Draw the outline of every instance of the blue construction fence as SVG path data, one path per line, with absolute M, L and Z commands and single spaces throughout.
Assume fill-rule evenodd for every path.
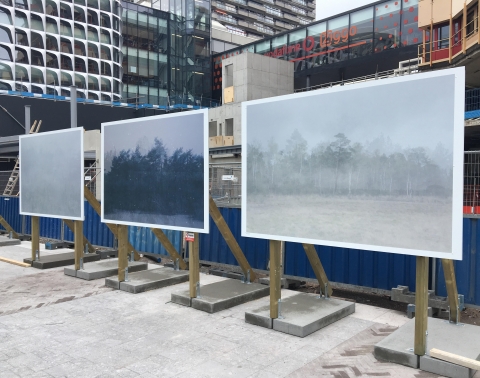
M 330 281 L 334 282 L 377 289 L 390 290 L 398 285 L 409 286 L 411 291 L 415 291 L 415 280 L 416 258 L 411 256 L 324 246 L 315 246 Z M 476 218 L 463 218 L 463 261 L 455 261 L 455 268 L 459 293 L 464 295 L 465 303 L 480 306 L 480 256 L 477 257 L 477 252 L 480 248 L 480 238 L 476 238 L 480 231 L 480 225 Z M 241 208 L 219 208 L 222 214 L 253 269 L 267 270 L 269 259 L 269 240 L 241 237 Z M 200 260 L 218 264 L 238 265 L 233 255 L 212 219 L 210 217 L 210 234 L 200 234 Z M 286 242 L 284 268 L 285 275 L 309 278 L 316 278 L 301 244 Z M 100 218 L 89 204 L 85 201 L 85 211 L 84 234 L 91 243 L 98 246 L 113 247 L 114 237 L 104 223 L 100 223 Z M 0 197 L 0 213 L 17 232 L 22 232 L 22 221 L 26 234 L 30 234 L 30 217 L 19 215 L 19 200 L 14 197 Z M 166 255 L 167 253 L 149 229 L 141 227 L 129 227 L 129 240 L 136 250 Z M 60 240 L 61 232 L 61 223 L 60 219 L 40 218 L 40 236 Z M 436 269 L 434 286 L 438 295 L 446 296 L 446 287 L 440 259 L 430 259 L 431 263 L 430 270 Z M 174 246 L 180 251 L 182 246 L 181 231 L 164 231 Z M 64 240 L 73 241 L 73 233 L 65 226 Z

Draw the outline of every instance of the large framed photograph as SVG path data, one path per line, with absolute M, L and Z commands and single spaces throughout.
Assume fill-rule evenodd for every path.
M 102 213 L 101 222 L 206 233 L 209 231 L 208 184 L 208 111 L 204 109 L 195 111 L 113 122 L 102 124 Z
M 84 220 L 84 157 L 83 140 L 84 132 L 83 128 L 75 128 L 29 135 L 23 135 L 19 137 L 20 179 L 20 214 L 24 215 L 39 216 L 75 220 Z
M 462 226 L 465 74 L 464 67 L 379 80 L 242 103 L 242 165 L 245 173 L 242 189 L 242 236 L 384 252 L 453 259 L 462 259 Z

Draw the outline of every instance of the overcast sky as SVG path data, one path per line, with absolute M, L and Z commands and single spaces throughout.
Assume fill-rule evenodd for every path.
M 309 151 L 319 143 L 332 142 L 335 134 L 344 133 L 351 142 L 364 144 L 382 136 L 390 138 L 393 144 L 405 148 L 423 147 L 433 149 L 440 143 L 451 152 L 453 148 L 453 134 L 454 75 L 421 79 L 372 87 L 355 89 L 354 85 L 344 87 L 351 89 L 331 94 L 328 90 L 319 90 L 315 96 L 277 101 L 265 104 L 249 105 L 247 109 L 247 135 L 248 143 L 260 143 L 265 147 L 272 138 L 283 148 L 295 129 L 307 140 Z
M 155 137 L 161 140 L 167 148 L 170 156 L 177 148 L 182 148 L 185 150 L 192 150 L 193 153 L 203 156 L 204 146 L 204 131 L 203 126 L 204 118 L 203 114 L 191 114 L 185 113 L 180 116 L 170 117 L 160 117 L 153 119 L 137 119 L 130 122 L 116 125 L 105 126 L 104 131 L 105 153 L 114 150 L 118 153 L 122 150 L 135 150 L 138 144 L 140 145 L 142 153 L 146 153 L 154 144 Z

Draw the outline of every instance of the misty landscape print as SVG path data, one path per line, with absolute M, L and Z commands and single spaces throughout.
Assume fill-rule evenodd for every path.
M 204 228 L 204 135 L 203 114 L 193 114 L 166 118 L 155 117 L 149 120 L 105 126 L 104 131 L 104 219 L 113 222 L 117 221 L 129 223 L 133 225 L 154 225 L 160 227 L 171 227 Z
M 82 189 L 84 184 L 82 137 L 83 139 L 83 127 L 60 132 L 49 132 L 21 138 L 20 145 L 20 214 L 28 214 L 41 215 L 50 217 L 82 220 L 84 202 Z
M 251 234 L 325 241 L 375 246 L 382 251 L 382 247 L 441 252 L 452 252 L 453 131 L 453 77 L 440 77 L 324 94 L 319 90 L 318 95 L 247 106 L 247 142 L 246 231 Z M 370 104 L 387 104 L 390 98 L 394 105 L 376 108 Z M 437 93 L 435 100 L 426 93 Z M 270 126 L 274 118 L 275 127 Z

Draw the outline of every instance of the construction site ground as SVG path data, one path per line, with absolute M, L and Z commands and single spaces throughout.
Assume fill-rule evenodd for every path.
M 408 321 L 405 312 L 364 303 L 367 299 L 357 301 L 355 313 L 304 338 L 300 338 L 245 323 L 244 312 L 259 305 L 254 301 L 212 314 L 170 303 L 171 292 L 188 289 L 188 282 L 136 295 L 106 288 L 104 279 L 86 281 L 63 275 L 63 267 L 43 271 L 0 262 L 0 377 L 238 377 L 339 377 L 436 377 L 431 374 L 399 365 L 377 361 L 372 353 L 375 344 Z M 30 242 L 22 242 L 20 246 L 0 247 L 0 256 L 19 261 L 30 255 Z M 201 273 L 200 279 L 202 284 L 222 281 L 226 278 Z M 67 250 L 45 251 L 42 244 L 42 254 L 59 253 Z M 335 295 L 344 294 L 338 290 Z

